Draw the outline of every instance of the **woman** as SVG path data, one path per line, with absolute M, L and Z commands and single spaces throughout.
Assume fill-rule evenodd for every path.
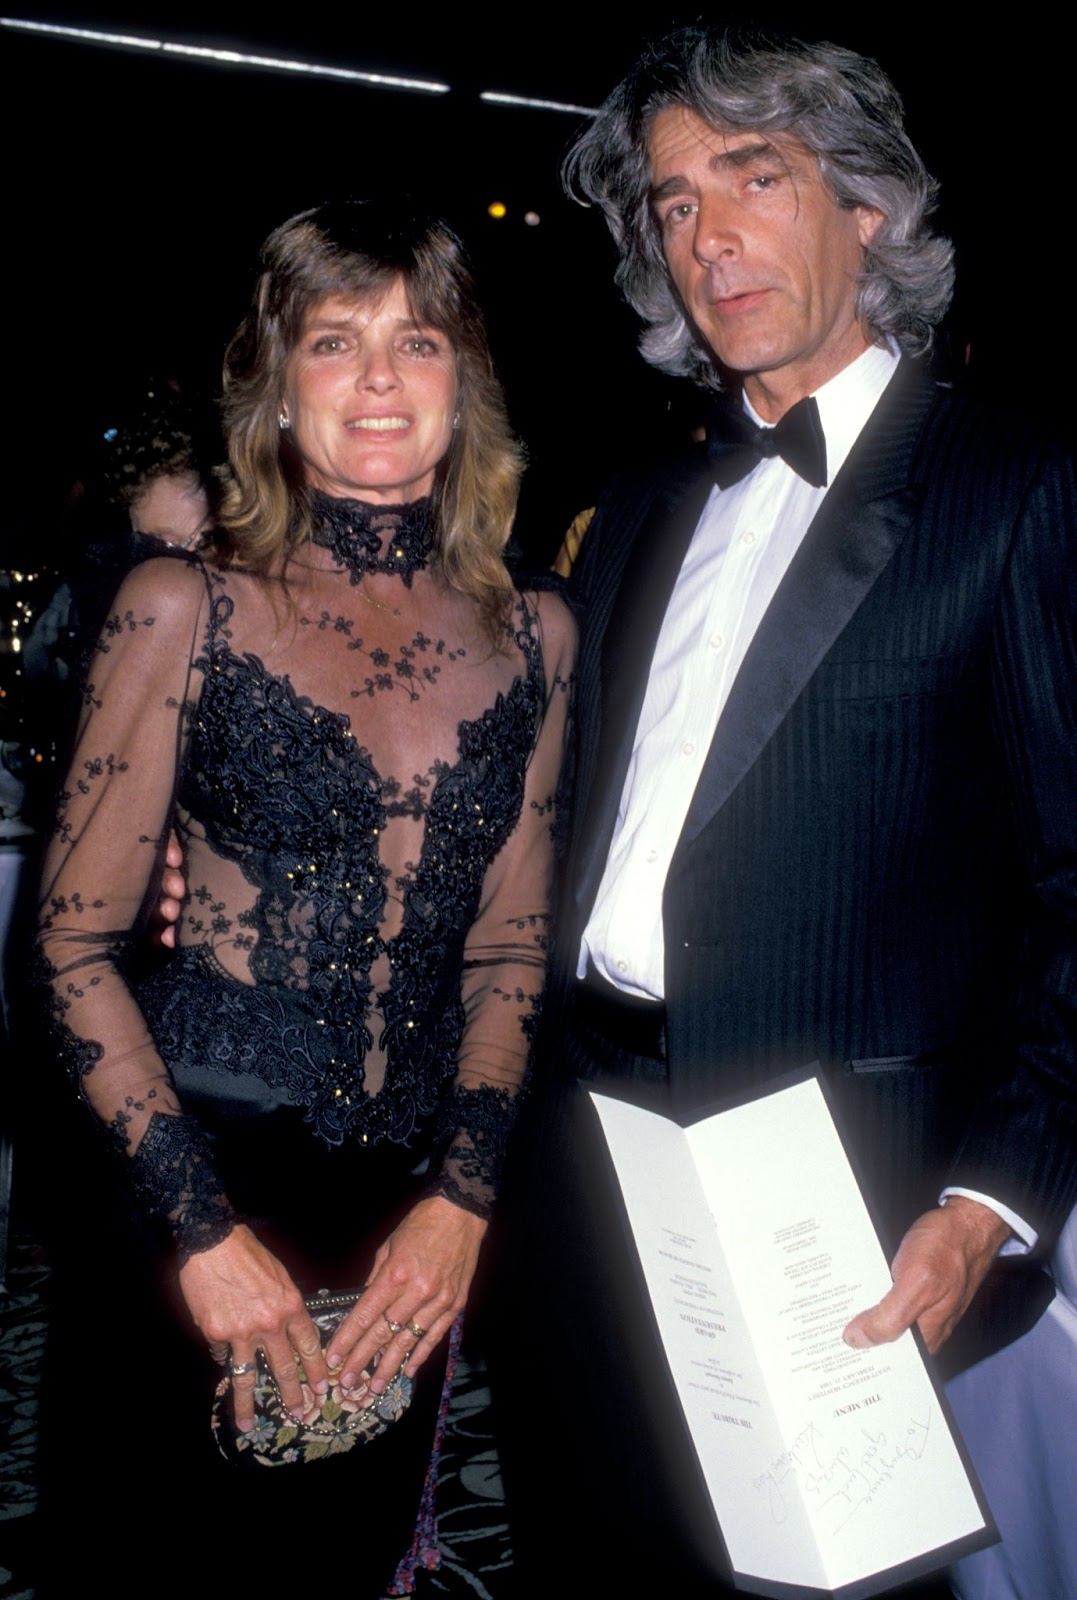
M 151 560 L 121 590 L 86 687 L 86 714 L 46 871 L 41 936 L 64 1051 L 89 1105 L 123 1153 L 140 1207 L 122 1212 L 117 1294 L 130 1295 L 132 1253 L 146 1255 L 146 1217 L 171 1235 L 182 1299 L 205 1345 L 231 1368 L 235 1428 L 250 1434 L 259 1349 L 292 1411 L 331 1384 L 366 1405 L 402 1366 L 416 1379 L 466 1300 L 525 1066 L 542 985 L 552 872 L 554 803 L 565 732 L 572 621 L 555 596 L 516 594 L 500 557 L 514 510 L 518 466 L 459 243 L 444 226 L 373 204 L 322 207 L 288 221 L 268 239 L 251 311 L 228 352 L 225 413 L 234 481 L 222 515 L 223 561 L 206 573 Z M 160 1552 L 160 1519 L 193 1522 L 215 1487 L 238 1577 L 271 1541 L 272 1570 L 309 1577 L 315 1516 L 345 1532 L 354 1595 L 380 1595 L 407 1543 L 431 1442 L 441 1374 L 423 1371 L 409 1415 L 374 1443 L 326 1464 L 223 1475 L 208 1440 L 203 1379 L 139 1291 L 137 1314 L 98 1333 L 95 1362 L 131 1355 L 155 1407 L 166 1392 L 168 1445 L 116 1486 L 116 1462 L 88 1517 L 100 1525 L 102 1499 L 122 1513 L 123 1540 Z M 134 981 L 126 951 L 141 920 L 170 823 L 185 846 L 190 897 L 167 968 Z M 303 1295 L 366 1285 L 324 1354 Z

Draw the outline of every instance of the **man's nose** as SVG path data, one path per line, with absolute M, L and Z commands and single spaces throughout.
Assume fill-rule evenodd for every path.
M 693 251 L 696 258 L 703 266 L 712 265 L 724 258 L 734 258 L 741 254 L 741 239 L 735 219 L 727 205 L 703 199 L 699 205 L 693 242 Z

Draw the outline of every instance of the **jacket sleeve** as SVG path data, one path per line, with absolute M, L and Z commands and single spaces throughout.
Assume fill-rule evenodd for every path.
M 1057 457 L 1046 460 L 1024 498 L 999 599 L 993 654 L 993 705 L 996 734 L 1009 781 L 1013 819 L 1025 867 L 1027 899 L 1017 952 L 1017 981 L 1013 1006 L 1012 1075 L 983 1100 L 956 1163 L 952 1181 L 1002 1202 L 1036 1228 L 1048 1250 L 1077 1198 L 1077 522 L 1077 493 L 1072 460 Z

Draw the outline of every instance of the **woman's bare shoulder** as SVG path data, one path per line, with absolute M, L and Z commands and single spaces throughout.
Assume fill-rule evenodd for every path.
M 105 622 L 106 631 L 115 631 L 124 627 L 152 621 L 159 628 L 181 628 L 194 623 L 207 606 L 211 583 L 211 572 L 199 560 L 163 555 L 149 558 L 132 568 L 121 584 Z

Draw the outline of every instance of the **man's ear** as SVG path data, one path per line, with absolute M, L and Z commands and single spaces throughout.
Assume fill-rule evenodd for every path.
M 876 208 L 863 206 L 856 207 L 859 241 L 863 249 L 869 248 L 873 242 L 877 232 L 884 220 L 884 214 Z

